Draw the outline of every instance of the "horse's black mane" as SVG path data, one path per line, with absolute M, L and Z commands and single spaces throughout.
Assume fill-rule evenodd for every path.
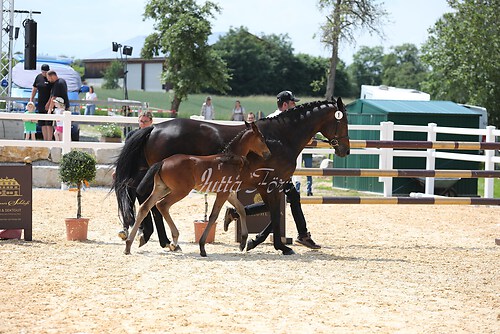
M 236 140 L 240 140 L 241 136 L 247 131 L 252 129 L 250 129 L 246 128 L 241 131 L 230 141 L 228 143 L 223 149 L 221 152 L 221 153 L 226 154 L 232 154 L 232 153 L 229 149 L 229 148 L 233 142 L 234 143 Z
M 329 101 L 326 100 L 322 101 L 315 101 L 307 103 L 302 104 L 295 107 L 282 112 L 280 114 L 270 118 L 265 118 L 270 120 L 277 119 L 281 119 L 285 118 L 293 121 L 296 120 L 300 120 L 310 115 L 311 113 L 324 108 L 329 108 L 333 107 L 337 108 L 335 101 Z

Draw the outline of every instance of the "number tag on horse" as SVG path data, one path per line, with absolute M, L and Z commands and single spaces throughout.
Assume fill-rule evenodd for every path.
M 338 121 L 339 120 L 343 118 L 343 114 L 342 111 L 339 110 L 335 112 L 335 117 Z

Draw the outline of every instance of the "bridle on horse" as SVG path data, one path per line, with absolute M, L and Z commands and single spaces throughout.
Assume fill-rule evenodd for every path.
M 330 140 L 324 140 L 330 144 L 330 146 L 334 148 L 340 146 L 339 140 L 345 138 L 349 139 L 349 137 L 348 135 L 340 136 L 337 134 L 341 119 L 344 117 L 345 117 L 345 113 L 341 111 L 343 113 L 343 117 L 339 119 L 336 120 L 334 137 Z M 336 106 L 337 111 L 339 111 L 338 107 Z

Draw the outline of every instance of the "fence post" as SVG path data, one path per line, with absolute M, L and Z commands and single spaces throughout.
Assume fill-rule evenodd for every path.
M 393 169 L 393 148 L 380 148 L 379 163 L 379 169 Z M 390 122 L 380 122 L 380 140 L 385 140 L 390 141 L 394 140 L 394 123 L 389 121 Z M 393 179 L 390 177 L 379 177 L 379 182 L 384 182 L 384 189 L 383 191 L 384 197 L 388 197 L 392 196 Z
M 427 149 L 426 164 L 426 170 L 435 170 L 435 149 Z M 437 139 L 437 135 L 436 131 L 437 123 L 428 123 L 427 141 L 435 142 Z M 425 195 L 434 195 L 435 179 L 431 177 L 425 177 Z
M 484 178 L 484 198 L 493 198 L 494 194 L 494 178 Z M 495 150 L 484 150 L 485 158 L 485 163 L 484 170 L 494 170 L 494 163 L 492 159 L 494 156 Z M 493 134 L 493 130 L 495 130 L 495 126 L 486 126 L 486 135 L 485 142 L 495 142 L 495 137 Z
M 65 154 L 71 151 L 71 112 L 69 111 L 64 111 L 63 116 L 63 130 L 62 143 L 63 141 L 62 150 L 62 154 Z

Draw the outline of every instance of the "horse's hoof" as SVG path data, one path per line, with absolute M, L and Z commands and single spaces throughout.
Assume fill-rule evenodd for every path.
M 204 252 L 200 252 L 200 256 L 203 257 L 207 257 L 207 256 L 206 252 L 202 251 Z
M 284 250 L 283 253 L 283 255 L 293 255 L 296 253 L 291 249 L 287 249 L 289 250 Z
M 125 230 L 122 230 L 118 232 L 118 236 L 124 241 L 127 240 L 128 236 L 128 230 L 124 229 Z
M 248 240 L 247 245 L 247 251 L 248 251 L 256 247 L 257 245 L 253 239 L 249 239 L 251 240 Z
M 141 247 L 146 244 L 146 241 L 143 235 L 141 235 L 139 239 L 139 247 Z
M 244 251 L 245 247 L 245 244 L 240 244 L 239 246 L 239 250 L 242 251 Z
M 170 251 L 182 251 L 181 247 L 177 244 L 178 245 L 172 244 L 170 244 L 169 247 Z
M 125 255 L 130 255 L 131 254 L 129 249 L 126 249 L 124 252 Z

